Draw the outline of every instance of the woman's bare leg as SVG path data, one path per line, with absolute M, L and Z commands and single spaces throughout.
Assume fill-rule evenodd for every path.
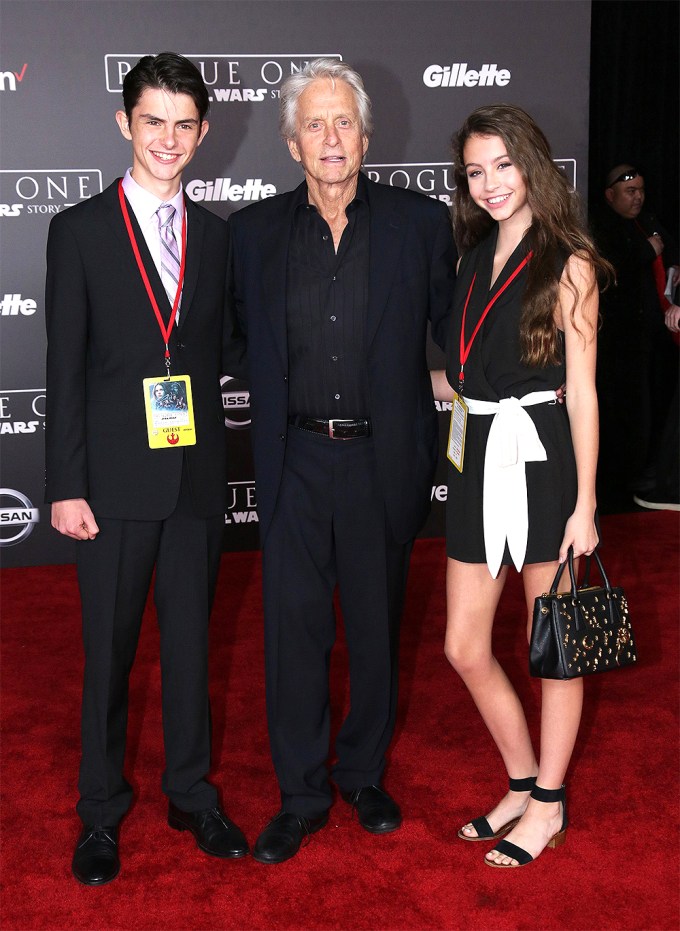
M 544 789 L 558 789 L 563 784 L 579 728 L 583 696 L 583 681 L 579 678 L 571 680 L 542 680 L 541 739 L 537 784 Z M 540 854 L 550 840 L 562 828 L 562 807 L 559 802 L 547 803 L 530 799 L 525 814 L 505 839 L 525 850 L 535 858 Z M 537 596 L 549 590 L 557 568 L 557 562 L 524 566 L 523 576 L 530 626 L 534 600 Z M 516 865 L 517 861 L 494 850 L 487 854 L 487 860 L 505 865 Z
M 444 653 L 465 683 L 500 752 L 509 776 L 518 779 L 536 775 L 537 765 L 524 713 L 516 692 L 492 653 L 492 630 L 494 617 L 507 575 L 507 567 L 502 568 L 497 579 L 492 578 L 485 564 L 471 564 L 449 559 L 447 565 L 447 627 Z M 494 832 L 524 812 L 530 793 L 508 792 L 486 818 Z M 462 829 L 466 836 L 474 838 L 478 832 L 469 824 Z

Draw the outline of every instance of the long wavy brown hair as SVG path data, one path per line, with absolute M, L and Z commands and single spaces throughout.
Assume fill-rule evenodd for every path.
M 480 107 L 471 113 L 453 137 L 454 211 L 454 231 L 460 253 L 473 248 L 489 233 L 495 222 L 470 196 L 463 156 L 464 147 L 470 136 L 498 136 L 503 140 L 509 157 L 519 170 L 527 187 L 527 200 L 532 213 L 532 223 L 525 236 L 533 255 L 529 263 L 520 326 L 522 360 L 525 364 L 542 367 L 560 362 L 561 352 L 554 312 L 558 301 L 561 263 L 559 256 L 577 254 L 591 264 L 597 276 L 607 283 L 613 275 L 613 269 L 598 253 L 586 229 L 578 199 L 553 161 L 549 144 L 543 132 L 526 112 L 516 106 L 502 104 Z M 579 333 L 575 318 L 579 294 L 567 268 L 567 285 L 573 296 L 569 317 Z

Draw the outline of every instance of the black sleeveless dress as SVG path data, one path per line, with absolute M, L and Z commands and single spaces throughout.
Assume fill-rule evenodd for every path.
M 533 421 L 547 454 L 547 461 L 526 462 L 528 509 L 528 539 L 524 564 L 557 560 L 566 522 L 575 508 L 577 493 L 576 466 L 567 412 L 564 404 L 543 403 L 524 408 Z M 522 295 L 526 282 L 526 265 L 497 299 L 479 330 L 465 365 L 464 397 L 492 401 L 512 397 L 521 398 L 532 392 L 557 389 L 565 380 L 565 362 L 544 368 L 530 367 L 521 363 L 519 328 Z M 446 516 L 447 555 L 460 561 L 474 563 L 486 563 L 483 523 L 483 487 L 486 444 L 493 416 L 469 414 L 467 422 L 463 474 L 449 462 Z M 521 241 L 489 291 L 498 229 L 494 227 L 490 235 L 461 259 L 454 301 L 454 317 L 447 354 L 447 376 L 451 385 L 457 388 L 460 366 L 459 347 L 463 310 L 475 273 L 476 277 L 468 305 L 465 324 L 465 341 L 469 339 L 489 300 L 502 288 L 528 253 L 526 243 Z M 502 564 L 509 565 L 512 561 L 506 544 Z

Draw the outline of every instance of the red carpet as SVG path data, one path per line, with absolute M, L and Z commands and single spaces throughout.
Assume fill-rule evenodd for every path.
M 454 836 L 461 823 L 488 810 L 505 789 L 499 759 L 463 686 L 443 658 L 445 552 L 441 540 L 420 541 L 415 548 L 403 634 L 400 719 L 385 783 L 403 805 L 403 830 L 382 838 L 369 835 L 351 821 L 347 805 L 338 800 L 328 824 L 295 859 L 278 866 L 210 859 L 197 850 L 191 837 L 168 829 L 165 803 L 159 787 L 162 759 L 156 625 L 149 608 L 133 674 L 128 769 L 137 799 L 121 830 L 122 871 L 116 882 L 98 889 L 79 886 L 70 875 L 70 860 L 79 825 L 75 813 L 81 661 L 75 573 L 72 566 L 5 570 L 2 576 L 2 927 L 8 929 L 370 929 L 677 929 L 680 925 L 678 884 L 678 517 L 670 513 L 640 513 L 605 517 L 603 558 L 613 580 L 627 589 L 641 659 L 638 666 L 587 680 L 585 717 L 569 775 L 570 826 L 566 845 L 515 871 L 490 870 L 481 863 L 486 846 L 464 844 Z M 256 554 L 224 555 L 213 628 L 212 677 L 215 753 L 213 779 L 222 789 L 225 806 L 252 840 L 277 807 L 278 796 L 268 752 L 263 693 L 259 560 Z M 529 706 L 532 729 L 536 728 L 538 684 L 528 680 L 520 588 L 514 575 L 506 590 L 497 624 L 497 650 Z M 344 650 L 339 648 L 333 665 L 336 723 L 346 698 Z

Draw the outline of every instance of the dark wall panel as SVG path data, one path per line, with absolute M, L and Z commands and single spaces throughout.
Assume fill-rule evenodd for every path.
M 411 187 L 449 203 L 452 188 L 448 171 L 450 135 L 470 110 L 484 103 L 508 101 L 528 109 L 547 133 L 557 157 L 577 188 L 586 190 L 590 21 L 590 3 L 579 0 L 474 2 L 407 0 L 284 2 L 180 2 L 94 2 L 3 0 L 0 54 L 0 105 L 2 109 L 0 192 L 0 332 L 2 345 L 0 383 L 0 550 L 5 566 L 70 561 L 74 550 L 49 527 L 49 509 L 43 504 L 44 368 L 44 252 L 50 216 L 98 192 L 126 170 L 131 154 L 114 121 L 123 74 L 143 54 L 173 49 L 191 57 L 202 70 L 213 99 L 210 132 L 185 176 L 188 194 L 223 216 L 266 193 L 281 192 L 299 183 L 300 170 L 277 135 L 277 101 L 281 78 L 315 56 L 336 55 L 359 69 L 374 103 L 375 132 L 366 160 L 366 172 L 382 182 Z M 225 548 L 245 549 L 257 546 L 257 512 L 249 445 L 247 385 L 225 379 L 223 388 L 230 447 L 230 506 L 225 518 Z M 445 471 L 442 463 L 433 491 L 433 510 L 424 533 L 442 534 Z M 447 431 L 447 412 L 442 412 L 442 435 Z

